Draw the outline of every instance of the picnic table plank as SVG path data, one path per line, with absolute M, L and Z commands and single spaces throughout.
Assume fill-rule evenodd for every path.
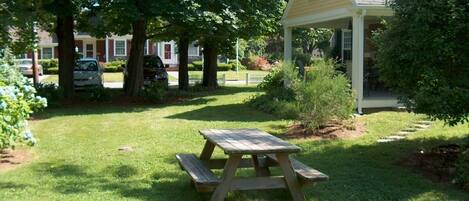
M 296 153 L 302 150 L 300 148 L 287 142 L 258 129 L 221 129 L 223 130 L 215 129 L 206 129 L 199 132 L 209 141 L 216 145 L 225 151 L 226 154 L 258 154 L 281 153 Z

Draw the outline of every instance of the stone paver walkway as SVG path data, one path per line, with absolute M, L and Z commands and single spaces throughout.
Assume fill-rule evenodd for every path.
M 405 139 L 409 136 L 415 133 L 415 132 L 425 130 L 430 128 L 433 122 L 429 121 L 419 121 L 415 123 L 414 123 L 409 127 L 402 130 L 394 134 L 395 135 L 388 136 L 378 140 L 377 142 L 381 143 L 385 143 L 392 142 Z

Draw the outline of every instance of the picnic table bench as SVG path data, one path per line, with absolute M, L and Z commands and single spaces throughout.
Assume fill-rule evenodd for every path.
M 223 201 L 229 191 L 244 190 L 276 189 L 285 188 L 289 189 L 294 201 L 304 201 L 305 197 L 301 189 L 305 186 L 319 182 L 329 180 L 328 176 L 296 160 L 289 157 L 290 154 L 300 152 L 300 148 L 269 134 L 257 129 L 229 129 L 221 130 L 209 129 L 200 131 L 206 140 L 203 150 L 199 157 L 193 154 L 178 154 L 176 157 L 180 165 L 190 176 L 191 180 L 198 192 L 214 192 L 211 197 L 211 201 Z M 235 178 L 235 173 L 238 168 L 254 168 L 257 177 L 245 178 Z M 229 156 L 228 159 L 211 159 L 214 149 L 217 145 L 220 148 Z M 283 176 L 272 176 L 269 168 L 279 166 L 282 171 Z M 224 169 L 220 178 L 212 172 L 213 169 Z M 243 158 L 244 155 L 250 155 L 250 158 Z

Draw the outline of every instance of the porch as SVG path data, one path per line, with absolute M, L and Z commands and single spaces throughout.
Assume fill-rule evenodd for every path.
M 315 1 L 298 0 L 290 2 L 283 17 L 285 50 L 284 55 L 286 61 L 291 61 L 293 51 L 292 42 L 293 38 L 292 31 L 296 28 L 327 28 L 336 30 L 332 42 L 334 47 L 340 50 L 338 58 L 346 67 L 346 73 L 352 82 L 352 87 L 356 92 L 358 113 L 362 113 L 362 108 L 394 107 L 398 106 L 397 96 L 390 92 L 379 79 L 379 73 L 377 69 L 375 60 L 376 50 L 371 40 L 372 32 L 379 28 L 379 22 L 382 17 L 389 17 L 393 15 L 392 9 L 386 6 L 386 1 L 369 1 L 374 3 L 373 5 L 359 3 L 362 1 L 339 0 L 329 1 L 326 3 L 322 1 Z

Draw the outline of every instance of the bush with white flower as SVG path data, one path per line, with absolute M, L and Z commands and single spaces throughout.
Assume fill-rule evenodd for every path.
M 47 107 L 47 101 L 44 97 L 36 96 L 36 90 L 28 79 L 21 75 L 19 71 L 2 59 L 0 59 L 0 150 L 8 148 L 14 148 L 17 143 L 21 142 L 30 145 L 36 144 L 36 140 L 28 127 L 27 120 L 32 113 L 41 109 Z

